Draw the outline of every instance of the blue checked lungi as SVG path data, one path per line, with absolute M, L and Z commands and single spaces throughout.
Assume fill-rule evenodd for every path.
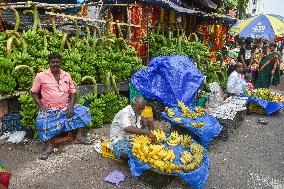
M 63 132 L 67 132 L 75 129 L 87 127 L 86 126 L 91 123 L 92 118 L 90 112 L 88 108 L 81 105 L 76 104 L 74 107 L 74 113 L 72 118 L 68 119 L 67 116 L 67 110 L 64 111 L 60 109 L 58 110 L 54 110 L 54 111 L 49 109 L 47 112 L 39 112 L 36 121 L 36 127 L 38 132 L 39 138 L 39 140 L 44 141 L 48 140 L 57 135 Z
M 132 144 L 127 140 L 120 140 L 114 144 L 113 147 L 113 152 L 114 156 L 118 159 L 120 159 L 120 158 L 122 154 L 127 154 L 127 156 L 130 152 L 131 153 L 132 148 Z

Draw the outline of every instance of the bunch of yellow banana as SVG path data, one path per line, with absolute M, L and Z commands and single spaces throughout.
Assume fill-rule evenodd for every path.
M 166 136 L 165 132 L 161 129 L 158 129 L 151 132 L 156 136 L 157 140 L 157 143 L 160 143 L 166 141 Z
M 194 120 L 198 118 L 197 114 L 193 111 L 190 111 L 187 116 L 188 117 Z
M 192 153 L 192 154 L 188 152 L 184 152 L 183 151 L 181 160 L 185 165 L 180 167 L 181 169 L 182 170 L 186 172 L 191 171 L 192 171 L 197 168 L 202 164 L 204 158 L 203 153 L 204 152 L 203 147 L 199 144 L 191 144 L 190 149 Z M 192 155 L 193 153 L 193 157 Z
M 188 135 L 182 135 L 180 136 L 181 140 L 181 144 L 183 148 L 189 148 L 192 142 L 191 139 L 192 138 Z
M 136 148 L 140 148 L 140 146 L 143 146 L 151 144 L 151 139 L 149 137 L 142 135 L 138 136 L 136 136 L 132 138 L 131 144 Z
M 181 157 L 180 160 L 183 164 L 187 165 L 185 164 L 188 164 L 193 161 L 193 157 L 191 153 L 186 151 L 185 151 L 181 153 Z
M 179 145 L 179 144 L 181 141 L 181 139 L 179 135 L 176 131 L 175 131 L 171 133 L 167 141 L 167 144 L 171 146 L 175 146 Z
M 183 118 L 174 118 L 173 120 L 178 123 L 181 123 L 182 119 Z
M 189 111 L 189 107 L 187 106 L 182 102 L 178 100 L 178 107 L 181 109 L 182 113 L 183 118 L 184 117 L 188 117 Z
M 171 118 L 174 118 L 175 114 L 174 110 L 170 108 L 166 107 L 166 111 L 167 115 Z
M 205 126 L 205 124 L 201 122 L 201 123 L 190 122 L 190 126 L 191 125 L 196 128 L 204 128 Z
M 205 115 L 205 111 L 203 107 L 202 107 L 199 106 L 195 108 L 196 113 L 197 111 L 197 116 L 200 117 L 201 117 Z
M 284 102 L 284 97 L 282 95 L 278 94 L 277 94 L 273 97 L 272 101 L 277 102 Z
M 260 88 L 259 90 L 258 88 L 256 92 L 251 92 L 247 91 L 246 93 L 248 96 L 255 97 L 265 100 L 269 101 L 278 102 L 284 102 L 284 98 L 281 94 L 272 92 L 268 89 L 264 88 Z

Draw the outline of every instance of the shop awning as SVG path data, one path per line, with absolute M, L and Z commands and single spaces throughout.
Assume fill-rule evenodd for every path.
M 196 13 L 200 12 L 192 9 L 191 9 L 180 6 L 174 2 L 180 2 L 176 0 L 175 1 L 163 0 L 140 0 L 140 2 L 143 2 L 155 5 L 160 6 L 164 8 L 169 9 L 182 13 Z
M 173 10 L 182 13 L 186 13 L 193 14 L 191 13 L 196 13 L 200 12 L 189 8 L 182 7 L 180 4 L 181 1 L 179 0 L 135 0 L 104 0 L 103 3 L 116 3 L 114 4 L 121 3 L 131 3 L 138 2 L 147 3 L 149 4 L 158 6 L 163 8 Z M 101 1 L 96 1 L 99 2 Z

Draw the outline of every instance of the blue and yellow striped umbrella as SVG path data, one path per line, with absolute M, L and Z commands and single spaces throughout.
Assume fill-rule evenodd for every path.
M 262 15 L 254 16 L 238 22 L 235 25 L 230 28 L 229 33 L 234 36 L 239 35 L 240 37 L 244 37 L 261 38 L 266 39 L 272 41 L 277 37 L 283 37 L 284 35 L 284 18 L 281 16 L 267 14 L 269 15 Z

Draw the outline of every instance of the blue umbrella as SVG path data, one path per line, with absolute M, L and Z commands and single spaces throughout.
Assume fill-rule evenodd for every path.
M 238 35 L 241 37 L 245 37 L 260 38 L 267 39 L 271 41 L 272 41 L 277 37 L 283 37 L 284 35 L 284 18 L 280 16 L 276 15 L 257 15 L 259 16 L 254 16 L 238 22 L 233 26 L 230 28 L 229 33 L 233 35 Z

